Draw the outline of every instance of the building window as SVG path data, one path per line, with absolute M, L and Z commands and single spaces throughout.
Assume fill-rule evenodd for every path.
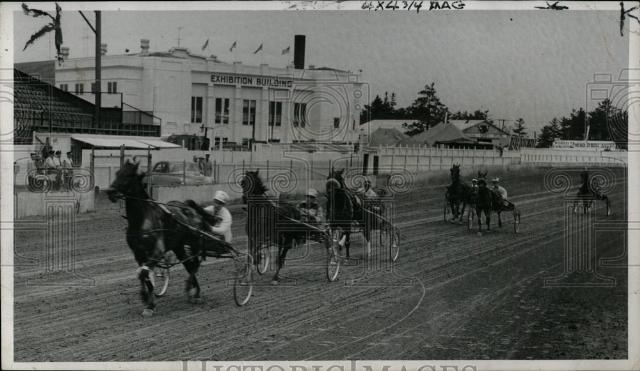
M 218 149 L 220 146 L 221 138 L 219 137 L 215 137 L 214 140 L 214 149 Z
M 215 113 L 215 123 L 218 124 L 222 123 L 227 125 L 229 122 L 229 114 L 230 98 L 216 98 Z
M 270 102 L 269 103 L 269 126 L 281 126 L 282 120 L 282 102 L 276 102 L 272 101 Z
M 76 83 L 75 86 L 75 93 L 78 94 L 83 94 L 84 92 L 83 84 L 79 83 L 81 84 Z
M 91 83 L 91 91 L 94 95 L 97 91 L 96 90 L 96 83 Z
M 250 126 L 255 125 L 256 109 L 256 100 L 243 100 L 243 122 L 242 120 L 243 125 L 248 125 Z
M 193 96 L 191 99 L 191 122 L 194 123 L 202 123 L 203 101 L 203 97 L 199 97 Z
M 251 138 L 243 138 L 242 141 L 242 147 L 245 148 L 250 148 L 251 142 Z
M 60 84 L 60 90 L 67 92 L 68 92 L 68 84 Z
M 293 126 L 296 127 L 300 126 L 301 127 L 305 127 L 306 125 L 306 103 L 294 103 L 294 115 Z
M 108 92 L 109 94 L 113 94 L 117 93 L 117 82 L 108 82 Z
M 340 119 L 339 117 L 335 117 L 334 120 L 333 125 L 334 129 L 338 129 L 340 124 Z

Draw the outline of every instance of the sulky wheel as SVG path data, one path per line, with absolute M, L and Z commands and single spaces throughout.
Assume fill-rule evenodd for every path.
M 468 213 L 467 222 L 467 226 L 469 231 L 471 231 L 473 227 L 474 215 L 473 211 L 470 209 Z
M 162 261 L 154 268 L 155 282 L 155 288 L 154 293 L 156 297 L 162 297 L 166 292 L 169 284 L 170 278 L 170 267 L 176 263 L 177 259 L 172 251 L 167 251 L 164 256 Z
M 389 244 L 390 258 L 392 262 L 396 262 L 399 256 L 400 248 L 400 235 L 398 229 L 394 227 L 390 227 L 388 231 L 390 238 Z
M 261 275 L 267 272 L 270 262 L 270 250 L 269 245 L 262 245 L 258 250 L 257 255 L 257 261 L 256 268 L 257 272 Z
M 339 232 L 332 230 L 329 236 L 326 237 L 330 240 L 326 243 L 327 257 L 327 262 L 326 269 L 327 277 L 328 281 L 333 282 L 337 279 L 339 273 L 341 261 L 337 251 L 337 247 L 339 239 Z
M 236 272 L 233 290 L 234 296 L 234 300 L 237 306 L 243 306 L 248 303 L 252 294 L 253 288 L 252 269 L 253 263 L 250 255 L 247 255 L 246 260 L 241 256 L 235 258 L 236 268 Z
M 515 208 L 513 212 L 514 222 L 514 233 L 517 234 L 519 233 L 520 225 L 520 212 L 516 209 Z

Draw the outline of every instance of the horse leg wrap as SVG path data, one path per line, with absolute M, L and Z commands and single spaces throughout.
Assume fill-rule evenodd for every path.
M 142 266 L 138 268 L 137 272 L 139 279 L 150 283 L 152 287 L 155 287 L 155 276 L 153 272 L 148 266 L 144 265 L 142 265 Z

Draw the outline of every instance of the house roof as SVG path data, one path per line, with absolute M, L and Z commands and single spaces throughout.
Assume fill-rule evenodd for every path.
M 406 131 L 403 124 L 410 124 L 418 120 L 410 119 L 389 119 L 391 120 L 383 119 L 377 119 L 366 122 L 360 125 L 360 129 L 366 134 L 372 133 L 381 128 L 386 129 L 395 129 L 403 133 Z
M 453 142 L 458 143 L 462 142 L 467 143 L 473 143 L 474 141 L 463 133 L 457 126 L 449 124 L 440 123 L 426 131 L 411 137 L 407 138 L 398 144 L 411 145 L 420 145 L 425 144 L 432 146 L 437 143 L 451 143 Z
M 409 137 L 400 131 L 396 129 L 379 128 L 369 135 L 367 140 L 368 144 L 372 146 L 389 145 L 394 145 Z
M 460 131 L 464 132 L 478 125 L 483 123 L 504 134 L 509 135 L 509 133 L 490 123 L 483 120 L 449 120 L 449 124 L 456 126 Z

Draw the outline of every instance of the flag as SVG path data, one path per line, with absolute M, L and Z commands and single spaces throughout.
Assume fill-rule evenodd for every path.
M 288 54 L 290 51 L 290 46 L 288 46 L 288 47 L 282 50 L 282 55 Z
M 263 44 L 261 43 L 260 45 L 253 54 L 257 54 L 259 52 L 263 49 Z
M 204 43 L 202 47 L 202 51 L 203 51 L 207 48 L 209 41 L 209 39 L 207 39 L 205 43 Z
M 237 44 L 237 40 L 236 42 L 235 40 L 230 48 L 230 52 L 232 52 L 235 47 L 236 49 Z

